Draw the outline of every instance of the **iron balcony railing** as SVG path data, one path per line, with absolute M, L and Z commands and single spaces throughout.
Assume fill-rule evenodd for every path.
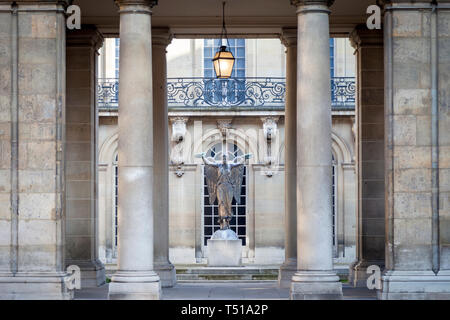
M 266 77 L 262 78 L 251 78 L 216 79 L 206 78 L 169 78 L 167 82 L 168 106 L 172 109 L 219 109 L 236 108 L 249 109 L 257 108 L 284 109 L 286 87 L 285 78 Z M 332 109 L 337 110 L 352 110 L 355 106 L 355 78 L 349 77 L 333 77 L 331 81 L 331 93 Z M 98 80 L 97 97 L 100 110 L 114 110 L 118 108 L 118 78 L 103 78 Z

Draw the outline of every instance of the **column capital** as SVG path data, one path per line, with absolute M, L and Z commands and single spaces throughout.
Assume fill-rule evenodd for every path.
M 152 8 L 158 4 L 158 0 L 115 0 L 116 4 L 120 6 L 137 5 L 147 6 L 151 8 Z
M 162 46 L 166 47 L 171 43 L 173 36 L 169 28 L 152 28 L 152 45 L 157 46 Z
M 384 38 L 382 30 L 369 30 L 365 24 L 361 24 L 356 26 L 354 30 L 349 35 L 351 46 L 357 50 L 362 47 L 383 47 Z
M 68 47 L 92 47 L 95 51 L 99 50 L 102 45 L 104 41 L 104 37 L 102 33 L 93 25 L 82 25 L 82 28 L 79 30 L 68 30 L 67 35 L 66 41 Z
M 158 0 L 115 0 L 116 5 L 119 7 L 119 13 L 146 13 L 151 14 L 152 12 L 152 8 L 158 4 Z
M 281 41 L 285 47 L 296 47 L 297 45 L 297 36 L 298 38 L 297 32 L 297 28 L 283 28 L 281 33 L 280 38 Z
M 315 5 L 325 5 L 329 7 L 334 3 L 334 0 L 290 0 L 292 5 L 296 6 Z

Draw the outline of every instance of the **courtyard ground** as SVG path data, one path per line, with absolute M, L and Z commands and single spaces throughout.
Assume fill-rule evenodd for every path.
M 192 282 L 186 281 L 178 282 L 176 286 L 172 288 L 162 288 L 162 300 L 260 300 L 289 300 L 289 289 L 280 289 L 276 281 L 228 281 L 198 281 Z M 343 287 L 344 300 L 376 300 L 376 291 L 365 288 L 354 288 L 344 282 Z M 108 283 L 100 287 L 83 289 L 75 291 L 75 300 L 100 300 L 107 299 L 108 289 Z

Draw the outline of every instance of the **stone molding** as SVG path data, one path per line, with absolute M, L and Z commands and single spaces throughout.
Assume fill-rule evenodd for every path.
M 152 28 L 152 45 L 155 46 L 162 46 L 167 47 L 171 42 L 173 38 L 173 34 L 171 32 L 169 28 Z
M 158 4 L 158 0 L 115 0 L 115 2 L 118 6 L 122 7 L 123 6 L 141 6 L 139 5 L 146 6 L 152 8 Z
M 220 131 L 223 137 L 225 138 L 227 134 L 227 131 L 232 128 L 231 127 L 232 119 L 221 119 L 217 120 L 217 127 Z
M 334 0 L 291 0 L 291 4 L 295 6 L 312 5 L 325 5 L 329 7 L 334 3 Z
M 391 7 L 388 9 L 418 9 L 416 10 L 423 9 L 430 9 L 433 1 L 431 0 L 414 1 L 410 0 L 377 0 L 376 3 L 379 7 L 386 8 L 387 6 L 398 5 L 400 6 L 398 7 Z M 450 4 L 450 0 L 436 0 L 437 4 L 437 5 L 446 4 Z
M 73 0 L 20 0 L 18 1 L 0 1 L 0 4 L 6 3 L 7 4 L 11 4 L 14 2 L 18 5 L 30 5 L 34 4 L 39 5 L 45 4 L 46 5 L 53 5 L 51 4 L 57 5 L 61 5 L 65 7 L 70 6 L 73 2 Z
M 296 47 L 297 45 L 298 34 L 297 33 L 297 28 L 283 28 L 280 37 L 280 39 L 283 45 L 288 48 L 291 47 Z
M 362 24 L 356 26 L 354 30 L 350 33 L 349 37 L 352 47 L 356 50 L 363 46 L 366 47 L 383 47 L 384 43 L 384 36 L 382 30 L 369 30 L 366 25 Z
M 104 37 L 102 33 L 93 25 L 82 25 L 81 30 L 68 30 L 67 35 L 66 41 L 67 47 L 92 47 L 96 51 L 100 49 L 104 41 Z

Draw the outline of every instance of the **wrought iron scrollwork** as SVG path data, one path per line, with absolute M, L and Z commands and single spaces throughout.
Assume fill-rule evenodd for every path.
M 99 109 L 117 109 L 118 107 L 119 82 L 119 79 L 115 78 L 99 78 L 97 85 L 97 101 Z
M 337 109 L 344 108 L 354 108 L 355 104 L 355 99 L 356 89 L 355 78 L 349 77 L 334 77 L 331 81 L 331 94 L 332 106 Z
M 216 79 L 208 78 L 169 78 L 167 83 L 168 105 L 172 108 L 225 108 L 234 107 L 251 108 L 266 107 L 284 109 L 286 88 L 285 78 L 268 77 L 264 78 L 252 78 L 247 78 Z M 335 77 L 331 79 L 331 99 L 333 109 L 354 109 L 356 89 L 355 78 L 351 77 Z M 104 110 L 113 110 L 118 108 L 119 80 L 114 78 L 104 78 L 98 80 L 97 91 L 97 98 L 99 109 Z M 320 94 L 316 92 L 310 94 Z
M 168 102 L 170 106 L 181 107 L 259 107 L 266 106 L 279 107 L 284 107 L 285 87 L 285 82 L 284 78 L 241 78 L 221 79 L 199 78 L 172 78 L 168 80 Z

